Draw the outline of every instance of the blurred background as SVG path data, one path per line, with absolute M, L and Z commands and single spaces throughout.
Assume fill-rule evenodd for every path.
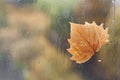
M 5 0 L 0 0 L 0 80 L 120 80 L 120 0 L 59 0 Z M 70 47 L 66 39 L 70 38 L 70 27 L 69 22 L 84 24 L 85 21 L 88 21 L 90 23 L 94 21 L 99 25 L 104 22 L 104 28 L 108 27 L 109 31 L 110 38 L 110 42 L 106 45 L 105 45 L 100 49 L 99 53 L 94 55 L 89 61 L 83 64 L 77 64 L 69 59 L 72 56 L 65 50 Z

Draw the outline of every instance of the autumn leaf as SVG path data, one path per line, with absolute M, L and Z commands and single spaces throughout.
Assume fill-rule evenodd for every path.
M 99 51 L 99 50 L 102 46 L 102 45 L 106 44 L 109 40 L 108 38 L 109 38 L 108 32 L 108 28 L 105 29 L 103 28 L 103 24 L 99 25 L 99 27 L 93 20 L 93 23 L 84 22 L 86 23 L 84 25 L 80 24 L 72 23 L 70 22 L 71 27 L 71 31 L 70 35 L 71 37 L 72 38 L 68 39 L 69 45 L 70 43 L 70 48 L 66 50 L 73 56 L 69 59 L 76 61 L 76 63 L 80 63 L 80 64 L 85 62 L 89 60 L 95 53 Z

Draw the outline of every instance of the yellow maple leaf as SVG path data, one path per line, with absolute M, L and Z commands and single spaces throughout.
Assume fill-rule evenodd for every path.
M 70 35 L 71 37 L 72 38 L 68 39 L 69 45 L 70 43 L 70 48 L 66 50 L 71 54 L 72 54 L 72 57 L 69 59 L 76 61 L 76 63 L 80 63 L 80 64 L 85 62 L 89 60 L 95 53 L 99 51 L 99 50 L 102 46 L 102 45 L 106 44 L 109 40 L 108 38 L 109 38 L 108 32 L 108 28 L 105 29 L 103 28 L 103 24 L 102 24 L 98 26 L 95 22 L 94 20 L 93 23 L 84 22 L 86 23 L 84 25 L 80 24 L 72 23 L 70 22 L 71 27 L 71 31 Z

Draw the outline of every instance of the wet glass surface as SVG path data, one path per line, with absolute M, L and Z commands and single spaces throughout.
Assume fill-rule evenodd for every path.
M 0 0 L 0 80 L 120 80 L 120 0 L 60 0 L 62 1 L 56 0 Z M 104 22 L 104 28 L 108 27 L 109 35 L 109 40 L 110 39 L 109 43 L 103 46 L 98 53 L 97 53 L 88 61 L 82 64 L 79 64 L 74 61 L 70 60 L 71 54 L 67 50 L 70 46 L 67 40 L 70 36 L 70 26 L 69 22 L 84 24 L 86 21 L 90 23 L 94 21 L 99 25 Z

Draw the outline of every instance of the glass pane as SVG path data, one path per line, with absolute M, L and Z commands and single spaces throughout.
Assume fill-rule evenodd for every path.
M 120 80 L 120 54 L 119 50 L 120 46 L 120 20 L 119 22 L 120 16 L 120 0 L 59 0 L 4 0 L 0 0 L 0 80 Z M 98 40 L 99 42 L 100 37 L 105 36 L 104 31 L 108 26 L 109 41 L 106 45 L 100 46 L 101 48 L 97 50 L 97 46 L 95 49 L 94 43 Z M 81 48 L 81 41 L 86 39 L 89 43 L 93 44 L 91 48 L 87 45 L 87 47 Z M 72 29 L 70 22 L 78 25 L 82 24 L 83 27 L 79 26 L 75 29 Z M 92 48 L 92 56 L 90 56 L 90 59 L 85 61 L 82 57 L 87 58 L 89 53 L 91 53 Z M 103 24 L 103 31 L 97 30 L 100 24 L 104 23 Z M 91 26 L 92 28 L 88 29 L 89 27 L 95 20 L 97 27 Z M 68 42 L 68 39 L 72 39 L 70 38 L 77 40 L 72 43 Z M 72 54 L 68 49 L 72 46 L 74 50 Z M 74 58 L 76 60 L 71 60 L 70 58 L 76 55 L 78 56 Z M 72 34 L 72 30 L 76 30 L 74 37 Z M 99 35 L 96 39 L 95 35 Z M 87 32 L 85 30 L 87 25 Z M 89 24 L 85 24 L 87 21 Z M 95 41 L 89 41 L 93 39 Z M 81 64 L 80 61 L 84 61 Z M 87 36 L 84 35 L 86 32 Z M 72 26 L 74 28 L 77 26 Z M 102 40 L 104 41 L 106 39 L 106 38 Z M 77 63 L 77 59 L 78 61 L 80 63 Z M 83 37 L 81 40 L 81 36 Z M 79 32 L 82 31 L 82 33 Z

